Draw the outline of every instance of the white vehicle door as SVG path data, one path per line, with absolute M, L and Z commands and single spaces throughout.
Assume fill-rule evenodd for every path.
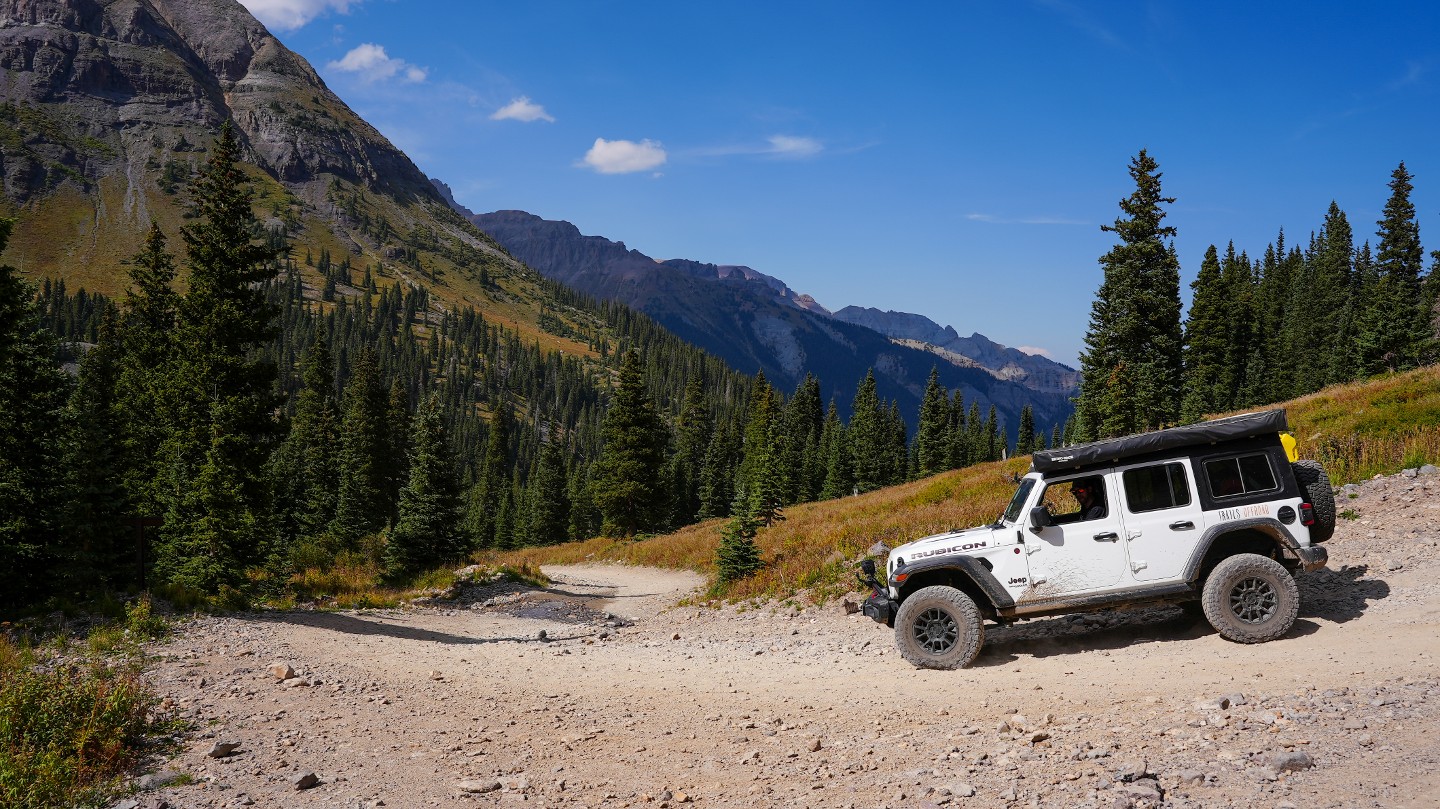
M 1017 602 L 1045 599 L 1106 589 L 1115 586 L 1125 574 L 1126 563 L 1119 497 L 1106 482 L 1113 477 L 1105 472 L 1091 472 L 1086 474 L 1046 481 L 1037 503 L 1048 507 L 1056 524 L 1037 529 L 1027 519 L 1023 532 L 1031 579 L 1030 588 L 1017 598 Z
M 1205 529 L 1204 516 L 1197 494 L 1192 466 L 1188 457 L 1117 468 L 1124 508 L 1125 539 L 1131 572 L 1137 581 L 1146 582 L 1179 579 L 1198 539 Z

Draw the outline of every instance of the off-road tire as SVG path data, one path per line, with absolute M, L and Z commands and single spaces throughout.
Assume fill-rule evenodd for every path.
M 1315 522 L 1310 528 L 1311 541 L 1315 543 L 1324 542 L 1332 536 L 1336 525 L 1336 507 L 1333 490 L 1328 475 L 1318 461 L 1304 459 L 1291 464 L 1294 474 L 1306 501 L 1312 505 L 1315 516 Z
M 983 645 L 984 629 L 981 615 L 973 600 L 962 591 L 945 585 L 924 587 L 911 595 L 902 603 L 895 620 L 896 643 L 903 658 L 917 667 L 946 670 L 964 667 L 973 661 Z
M 1289 631 L 1297 617 L 1300 597 L 1297 584 L 1285 567 L 1270 558 L 1254 554 L 1239 554 L 1222 560 L 1207 577 L 1203 590 L 1202 603 L 1206 619 L 1223 638 L 1238 643 L 1259 643 L 1278 639 Z

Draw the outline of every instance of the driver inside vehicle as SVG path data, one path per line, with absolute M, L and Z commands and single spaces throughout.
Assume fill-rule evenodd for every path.
M 1057 524 L 1081 522 L 1104 518 L 1108 512 L 1106 505 L 1103 480 L 1098 476 L 1089 476 L 1070 481 L 1068 494 L 1058 487 L 1054 488 L 1054 501 L 1045 503 L 1057 514 L 1054 519 Z M 1048 491 L 1046 500 L 1051 501 L 1052 494 Z

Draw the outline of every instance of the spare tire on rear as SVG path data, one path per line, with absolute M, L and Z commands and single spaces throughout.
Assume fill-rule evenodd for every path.
M 1333 491 L 1328 475 L 1320 463 L 1314 460 L 1304 459 L 1291 464 L 1304 499 L 1312 505 L 1316 522 L 1310 527 L 1311 541 L 1317 543 L 1326 541 L 1333 535 L 1336 523 L 1336 508 Z

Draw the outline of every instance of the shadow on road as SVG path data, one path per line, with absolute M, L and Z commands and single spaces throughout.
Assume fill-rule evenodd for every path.
M 972 667 L 1000 665 L 1016 661 L 1021 654 L 1042 657 L 1086 651 L 1122 649 L 1143 644 L 1193 640 L 1215 632 L 1201 614 L 1172 606 L 1159 606 L 1128 611 L 1109 611 L 1044 619 L 987 629 L 985 645 Z M 1322 627 L 1311 618 L 1340 624 L 1360 617 L 1372 602 L 1387 598 L 1392 590 L 1384 580 L 1365 578 L 1369 567 L 1362 566 L 1325 569 L 1297 577 L 1301 599 L 1299 618 L 1283 640 L 1311 635 Z
M 475 645 L 499 643 L 526 643 L 543 644 L 556 641 L 575 640 L 595 636 L 598 632 L 582 632 L 541 639 L 535 636 L 519 637 L 473 637 L 423 629 L 376 618 L 327 612 L 286 612 L 258 617 L 256 620 L 269 623 L 307 627 L 343 633 L 366 636 L 382 636 L 405 640 L 424 641 L 452 645 Z

